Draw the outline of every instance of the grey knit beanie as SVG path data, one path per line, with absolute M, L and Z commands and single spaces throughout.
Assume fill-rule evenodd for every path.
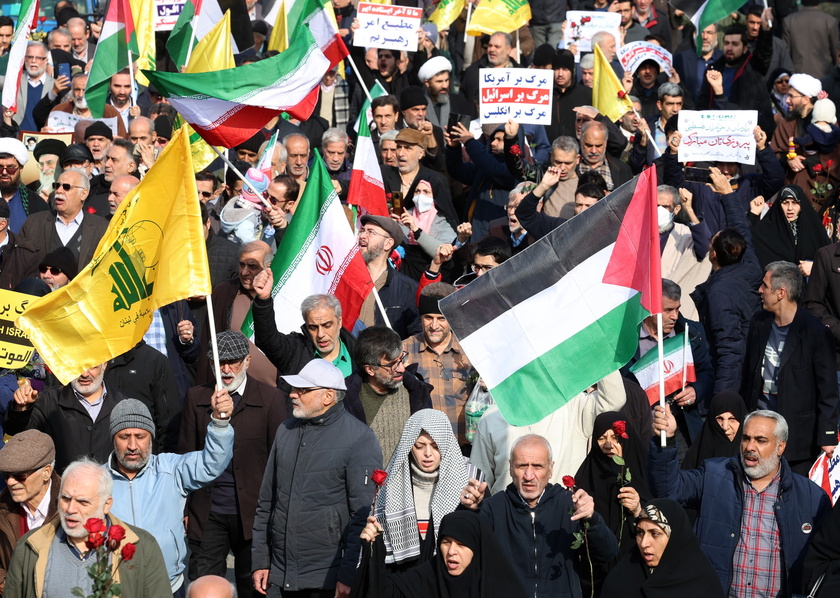
M 129 428 L 136 428 L 145 430 L 149 432 L 154 439 L 155 435 L 155 425 L 147 406 L 139 400 L 129 398 L 118 402 L 111 412 L 110 419 L 110 432 L 112 437 L 122 430 Z

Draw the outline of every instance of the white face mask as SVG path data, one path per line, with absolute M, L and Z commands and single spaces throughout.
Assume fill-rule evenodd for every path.
M 674 214 L 662 206 L 658 206 L 657 212 L 658 214 L 658 224 L 660 232 L 664 232 L 669 229 L 674 219 Z
M 433 198 L 425 195 L 417 194 L 413 196 L 413 201 L 415 206 L 420 213 L 424 213 L 428 211 L 432 207 L 433 203 Z

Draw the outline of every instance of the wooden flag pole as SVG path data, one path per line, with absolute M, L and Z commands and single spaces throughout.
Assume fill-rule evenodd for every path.
M 663 318 L 661 312 L 657 314 L 657 340 L 658 358 L 659 380 L 659 404 L 663 411 L 666 407 L 665 396 L 664 365 L 663 327 Z M 661 447 L 666 447 L 666 430 L 661 430 L 660 437 Z
M 208 144 L 213 150 L 225 163 L 243 182 L 251 191 L 255 195 L 260 198 L 262 202 L 268 209 L 272 209 L 273 207 L 269 202 L 246 178 L 223 153 L 219 151 L 217 147 L 211 144 Z

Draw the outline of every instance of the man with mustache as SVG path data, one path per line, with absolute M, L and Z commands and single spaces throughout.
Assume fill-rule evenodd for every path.
M 0 138 L 0 195 L 8 204 L 10 212 L 8 229 L 17 236 L 29 214 L 49 210 L 48 205 L 42 198 L 21 184 L 21 171 L 30 158 L 23 143 L 15 138 Z
M 813 529 L 817 528 L 832 506 L 825 491 L 805 477 L 792 472 L 783 454 L 788 445 L 789 429 L 785 418 L 772 410 L 756 410 L 745 418 L 741 438 L 741 454 L 737 457 L 707 459 L 699 469 L 681 471 L 674 437 L 676 423 L 669 406 L 664 409 L 656 406 L 653 427 L 655 435 L 650 444 L 649 463 L 649 478 L 651 489 L 656 497 L 666 497 L 698 510 L 695 530 L 702 549 L 717 572 L 724 592 L 731 596 L 767 596 L 790 595 L 801 591 L 803 561 Z M 664 429 L 668 440 L 666 447 L 660 447 L 659 436 Z

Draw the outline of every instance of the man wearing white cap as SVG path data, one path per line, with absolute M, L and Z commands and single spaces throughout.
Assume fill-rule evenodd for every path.
M 252 555 L 253 581 L 258 592 L 273 596 L 300 595 L 329 598 L 349 596 L 360 551 L 360 537 L 374 494 L 373 471 L 383 465 L 379 443 L 370 428 L 346 411 L 342 402 L 346 388 L 343 374 L 337 367 L 322 359 L 311 360 L 296 376 L 281 376 L 292 388 L 293 417 L 278 428 L 263 479 L 253 528 Z
M 31 213 L 48 210 L 48 204 L 36 193 L 21 185 L 21 170 L 28 161 L 29 155 L 23 143 L 17 139 L 6 137 L 0 139 L 0 196 L 8 202 L 10 211 L 9 224 L 9 230 L 16 234 L 20 232 L 24 222 Z
M 829 171 L 827 164 L 829 158 L 835 164 L 840 164 L 840 148 L 836 147 L 831 153 L 825 154 L 818 153 L 806 155 L 803 147 L 795 145 L 791 148 L 792 138 L 804 136 L 806 129 L 811 122 L 817 97 L 822 91 L 821 81 L 803 72 L 791 75 L 789 83 L 790 87 L 787 99 L 788 117 L 778 114 L 774 117 L 776 128 L 770 145 L 784 167 L 786 176 L 785 182 L 799 185 L 816 208 L 820 206 L 811 193 L 811 178 L 814 166 L 821 164 L 832 184 L 836 187 L 838 183 L 835 173 Z
M 460 94 L 451 94 L 450 87 L 452 64 L 445 56 L 434 56 L 426 61 L 420 68 L 418 72 L 418 78 L 425 88 L 425 93 L 428 103 L 428 107 L 425 118 L 434 125 L 441 128 L 447 127 L 450 113 L 473 115 L 474 110 L 464 96 Z

